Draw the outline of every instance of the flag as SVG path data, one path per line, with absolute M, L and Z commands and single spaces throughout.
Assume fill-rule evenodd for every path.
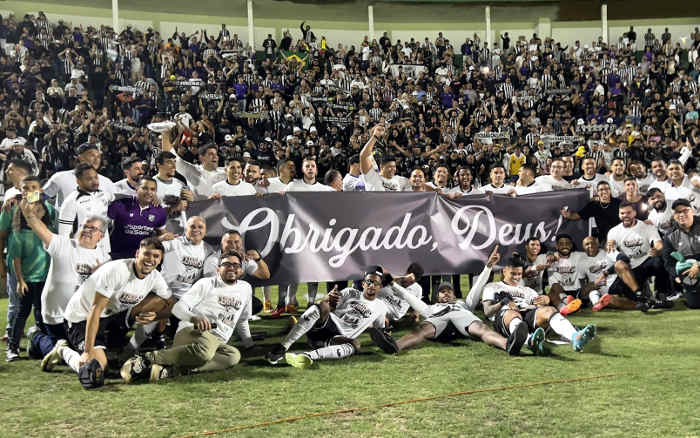
M 302 67 L 306 67 L 307 60 L 309 56 L 309 52 L 297 51 L 280 51 L 282 57 L 290 61 L 293 60 L 302 65 Z

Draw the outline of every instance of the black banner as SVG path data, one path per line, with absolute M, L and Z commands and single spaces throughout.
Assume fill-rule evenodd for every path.
M 207 240 L 216 246 L 224 232 L 235 229 L 242 234 L 246 249 L 257 249 L 268 264 L 272 277 L 266 284 L 291 283 L 353 279 L 360 278 L 365 266 L 378 263 L 393 273 L 403 273 L 411 262 L 419 262 L 428 274 L 478 273 L 495 244 L 500 244 L 502 255 L 522 249 L 527 238 L 534 235 L 550 248 L 557 233 L 569 233 L 578 246 L 587 234 L 587 221 L 572 222 L 561 219 L 560 210 L 565 205 L 572 211 L 579 211 L 589 200 L 588 190 L 580 189 L 548 192 L 514 198 L 497 195 L 477 195 L 451 200 L 434 193 L 330 192 L 292 192 L 282 195 L 233 197 L 196 202 L 188 209 L 188 216 L 199 215 L 207 219 Z

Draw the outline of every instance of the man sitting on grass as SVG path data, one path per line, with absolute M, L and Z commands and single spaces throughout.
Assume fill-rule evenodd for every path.
M 398 351 L 384 350 L 387 354 L 414 347 L 428 340 L 448 342 L 460 337 L 475 339 L 479 339 L 488 344 L 506 351 L 512 355 L 517 355 L 526 342 L 535 354 L 542 349 L 540 345 L 544 340 L 545 335 L 543 330 L 539 329 L 529 336 L 526 330 L 517 331 L 511 334 L 507 339 L 490 328 L 472 313 L 481 298 L 481 292 L 491 273 L 492 266 L 497 263 L 500 258 L 497 245 L 492 252 L 482 272 L 472 286 L 466 299 L 458 301 L 455 296 L 452 285 L 448 283 L 439 284 L 437 295 L 437 302 L 429 306 L 394 281 L 391 286 L 393 290 L 401 299 L 406 300 L 411 307 L 426 318 L 417 329 L 401 338 L 396 343 Z M 373 340 L 382 335 L 375 329 L 370 332 Z M 376 342 L 381 346 L 387 342 Z
M 234 366 L 240 361 L 241 355 L 239 351 L 228 343 L 235 329 L 241 339 L 243 347 L 247 349 L 252 347 L 253 343 L 248 324 L 251 313 L 252 287 L 249 283 L 238 279 L 243 275 L 242 258 L 238 253 L 232 252 L 222 254 L 217 271 L 217 276 L 203 278 L 197 281 L 190 290 L 183 294 L 171 311 L 180 321 L 172 347 L 135 356 L 125 362 L 121 370 L 121 375 L 126 383 L 147 379 L 152 382 L 176 375 L 183 370 L 199 372 L 222 370 Z
M 277 345 L 265 357 L 272 364 L 278 364 L 284 359 L 289 364 L 298 368 L 309 368 L 315 360 L 334 359 L 344 359 L 359 351 L 360 344 L 357 338 L 370 326 L 384 330 L 387 310 L 386 304 L 375 298 L 382 285 L 383 269 L 379 266 L 370 266 L 365 273 L 362 284 L 363 292 L 353 288 L 346 288 L 339 292 L 334 288 L 319 303 L 311 305 L 300 317 L 297 323 L 281 343 Z M 299 354 L 287 352 L 292 345 L 305 334 L 313 350 Z
M 594 325 L 587 325 L 584 329 L 577 331 L 568 319 L 561 315 L 550 303 L 549 295 L 540 295 L 532 289 L 519 285 L 521 281 L 523 272 L 523 259 L 515 252 L 507 261 L 503 273 L 503 280 L 499 282 L 492 282 L 485 286 L 482 299 L 485 314 L 494 324 L 495 330 L 505 337 L 517 332 L 534 333 L 539 328 L 545 329 L 549 327 L 556 333 L 571 343 L 574 350 L 578 352 L 583 351 L 585 345 L 595 337 L 596 330 Z

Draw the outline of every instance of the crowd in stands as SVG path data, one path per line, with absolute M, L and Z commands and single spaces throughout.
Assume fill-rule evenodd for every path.
M 327 40 L 302 22 L 298 40 L 287 30 L 279 42 L 269 35 L 257 53 L 222 25 L 218 34 L 124 30 L 117 34 L 110 27 L 73 27 L 61 21 L 52 24 L 41 12 L 38 16 L 2 17 L 0 25 L 0 132 L 5 204 L 0 219 L 0 243 L 9 253 L 2 265 L 10 298 L 7 360 L 16 360 L 24 323 L 32 307 L 47 326 L 33 332 L 30 341 L 46 370 L 65 359 L 88 388 L 106 365 L 101 336 L 103 319 L 117 332 L 137 323 L 149 329 L 133 336 L 130 353 L 136 352 L 145 338 L 168 328 L 156 322 L 172 314 L 187 325 L 187 337 L 175 337 L 175 343 L 206 345 L 207 357 L 164 351 L 130 362 L 127 382 L 145 368 L 161 374 L 176 362 L 201 370 L 222 369 L 238 361 L 241 354 L 225 345 L 234 332 L 192 310 L 210 293 L 235 286 L 236 299 L 224 305 L 246 348 L 253 344 L 247 322 L 253 312 L 252 291 L 242 277 L 270 278 L 270 272 L 256 249 L 245 250 L 237 233 L 223 235 L 219 252 L 202 243 L 207 224 L 201 217 L 186 217 L 187 203 L 210 198 L 299 191 L 431 191 L 453 198 L 482 193 L 520 196 L 544 191 L 586 188 L 592 201 L 580 211 L 561 210 L 567 220 L 592 220 L 593 236 L 580 243 L 561 235 L 548 251 L 536 238 L 528 241 L 521 260 L 508 258 L 502 285 L 473 287 L 461 312 L 470 312 L 481 301 L 498 334 L 476 324 L 471 335 L 516 354 L 525 341 L 536 351 L 548 324 L 578 350 L 596 334 L 591 326 L 576 332 L 564 317 L 585 305 L 643 310 L 669 307 L 681 291 L 689 307 L 700 307 L 696 292 L 700 250 L 694 213 L 700 205 L 698 98 L 700 33 L 696 27 L 686 48 L 667 30 L 658 38 L 649 30 L 641 40 L 632 27 L 615 43 L 577 41 L 570 46 L 548 38 L 502 35 L 492 48 L 478 36 L 453 42 L 441 33 L 436 39 L 391 40 L 388 34 L 347 47 Z M 381 284 L 406 303 L 410 288 L 421 280 L 418 267 L 396 281 L 375 266 L 365 273 L 362 289 L 330 293 L 315 307 L 317 284 L 308 284 L 310 321 L 323 321 L 351 299 L 373 300 Z M 47 304 L 45 297 L 55 279 L 56 259 L 72 246 L 78 265 L 71 295 Z M 261 309 L 278 314 L 296 311 L 296 285 L 281 285 L 276 312 L 265 289 Z M 161 297 L 165 302 L 128 297 L 115 304 L 101 292 L 133 283 Z M 394 352 L 419 343 L 415 338 L 398 343 L 379 330 L 372 337 L 382 348 Z M 277 363 L 298 338 L 316 326 L 304 324 L 269 355 Z M 287 357 L 303 367 L 329 353 Z M 458 280 L 444 300 L 461 298 Z M 423 338 L 435 338 L 441 322 L 434 322 Z M 341 335 L 355 339 L 360 333 L 337 325 Z M 127 318 L 113 318 L 137 304 L 140 310 Z M 351 342 L 344 344 L 344 358 L 360 348 Z M 380 306 L 370 306 L 369 315 L 385 315 Z M 414 301 L 415 316 L 430 312 Z M 524 284 L 540 298 L 517 292 Z M 517 321 L 533 319 L 528 333 Z M 152 270 L 163 259 L 163 275 Z M 195 339 L 193 332 L 215 333 Z M 47 305 L 57 311 L 47 320 Z M 212 303 L 207 311 L 221 311 Z

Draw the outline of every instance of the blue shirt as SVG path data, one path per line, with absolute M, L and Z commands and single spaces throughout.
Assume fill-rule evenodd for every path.
M 149 206 L 142 209 L 135 197 L 119 199 L 109 205 L 108 212 L 109 218 L 113 220 L 114 228 L 110 236 L 111 252 L 112 259 L 133 258 L 142 240 L 153 235 L 156 229 L 164 228 L 167 218 L 167 213 L 163 207 Z

